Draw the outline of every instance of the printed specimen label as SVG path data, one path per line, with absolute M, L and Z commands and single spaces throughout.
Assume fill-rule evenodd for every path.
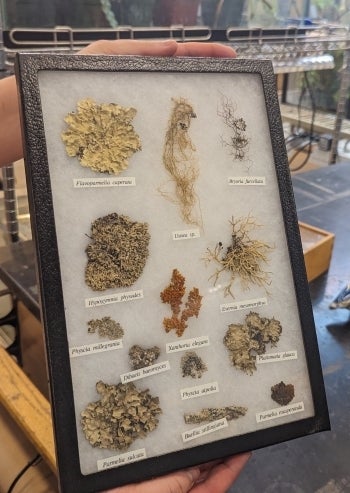
M 100 471 L 112 468 L 131 463 L 147 458 L 146 450 L 144 448 L 140 449 L 104 459 L 97 460 L 97 467 L 98 471 Z
M 143 298 L 143 290 L 137 290 L 121 293 L 117 293 L 110 295 L 103 296 L 85 299 L 85 305 L 87 308 L 91 307 L 102 306 L 108 304 L 132 301 Z
M 243 300 L 245 301 L 235 302 L 220 305 L 220 309 L 221 313 L 236 311 L 246 309 L 251 309 L 256 308 L 267 305 L 267 298 L 258 298 L 260 299 Z
M 206 384 L 203 385 L 185 388 L 180 390 L 181 398 L 183 400 L 195 398 L 200 397 L 219 392 L 219 387 L 218 382 L 214 382 Z
M 188 350 L 191 349 L 197 349 L 202 347 L 209 346 L 210 342 L 208 336 L 200 336 L 202 337 L 193 338 L 184 340 L 180 342 L 177 341 L 172 343 L 167 343 L 166 346 L 166 353 L 170 353 Z
M 200 230 L 198 229 L 192 229 L 190 230 L 174 231 L 172 234 L 173 240 L 186 240 L 191 239 L 200 238 Z
M 152 365 L 120 375 L 121 381 L 123 383 L 140 379 L 157 374 L 170 370 L 170 364 L 168 360 L 163 362 Z
M 74 188 L 96 188 L 113 187 L 136 186 L 136 181 L 135 177 L 109 177 L 105 178 L 87 178 L 73 179 L 73 184 Z
M 205 425 L 198 427 L 194 428 L 191 430 L 182 433 L 183 442 L 187 442 L 201 437 L 202 436 L 215 432 L 228 426 L 226 417 L 221 419 L 217 420 Z
M 304 411 L 304 402 L 297 402 L 299 403 L 291 404 L 284 406 L 280 407 L 258 413 L 256 413 L 256 419 L 257 423 L 263 422 L 268 420 L 281 418 L 289 415 L 298 413 Z
M 71 358 L 81 356 L 108 351 L 115 350 L 123 348 L 123 344 L 122 339 L 118 339 L 114 341 L 96 343 L 80 346 L 71 347 L 69 350 L 70 356 Z
M 292 351 L 288 351 L 272 353 L 265 354 L 259 355 L 256 356 L 256 364 L 271 363 L 281 361 L 279 362 L 290 360 L 294 360 L 298 358 L 296 349 Z
M 266 178 L 261 176 L 243 176 L 239 177 L 228 177 L 228 184 L 231 186 L 259 186 L 266 185 Z

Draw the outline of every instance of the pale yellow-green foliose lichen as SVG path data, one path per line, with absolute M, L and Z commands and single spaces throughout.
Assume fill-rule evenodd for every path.
M 148 390 L 138 390 L 134 384 L 130 383 L 114 385 L 109 385 L 99 381 L 96 385 L 96 389 L 100 396 L 100 400 L 89 403 L 81 413 L 81 425 L 86 438 L 92 446 L 105 449 L 116 449 L 120 450 L 127 449 L 137 438 L 145 438 L 147 434 L 156 429 L 158 422 L 158 415 L 162 413 L 159 403 L 159 398 L 151 396 Z
M 227 347 L 232 365 L 248 374 L 252 374 L 256 369 L 256 356 L 266 353 L 266 344 L 276 345 L 279 340 L 282 331 L 282 327 L 280 322 L 274 318 L 270 318 L 260 317 L 256 312 L 251 312 L 246 316 L 244 324 L 230 324 L 223 340 L 225 346 Z
M 67 154 L 71 157 L 77 157 L 83 167 L 88 167 L 97 172 L 113 174 L 117 175 L 128 167 L 130 158 L 133 154 L 141 149 L 141 142 L 131 123 L 136 114 L 136 108 L 124 107 L 114 103 L 106 103 L 98 104 L 92 99 L 88 98 L 77 102 L 77 111 L 68 114 L 65 118 L 68 128 L 62 134 L 62 139 L 66 147 Z

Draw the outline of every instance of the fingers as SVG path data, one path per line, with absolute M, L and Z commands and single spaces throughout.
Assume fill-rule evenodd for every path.
M 213 467 L 206 478 L 201 482 L 194 486 L 190 493 L 225 493 L 232 484 L 237 478 L 251 456 L 250 452 L 245 454 L 240 454 L 225 460 L 224 462 Z
M 79 54 L 100 55 L 131 55 L 154 56 L 173 56 L 177 50 L 177 44 L 175 40 L 158 41 L 126 40 L 99 40 L 92 43 L 80 51 Z
M 131 55 L 154 56 L 175 56 L 206 57 L 224 57 L 233 58 L 237 55 L 231 47 L 221 44 L 215 43 L 193 42 L 178 43 L 174 40 L 157 41 L 127 40 L 98 40 L 83 48 L 79 53 L 93 55 Z
M 200 475 L 200 468 L 192 468 L 190 469 L 178 471 L 159 478 L 143 482 L 138 484 L 134 484 L 110 490 L 104 493 L 186 493 L 190 491 L 192 487 L 198 479 Z
M 236 53 L 233 48 L 226 45 L 216 43 L 194 42 L 186 42 L 184 43 L 178 43 L 177 46 L 176 56 L 206 57 L 223 57 L 232 58 L 236 57 Z

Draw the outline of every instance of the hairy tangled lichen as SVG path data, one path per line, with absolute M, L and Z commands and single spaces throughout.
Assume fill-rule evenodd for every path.
M 276 402 L 282 406 L 286 405 L 290 403 L 294 397 L 294 386 L 291 384 L 285 384 L 282 380 L 281 382 L 271 387 L 271 398 Z
M 265 353 L 267 344 L 276 345 L 282 332 L 282 327 L 279 321 L 274 318 L 268 318 L 260 317 L 256 312 L 250 312 L 246 317 L 243 324 L 230 324 L 223 340 L 225 346 L 227 347 L 232 365 L 248 374 L 252 374 L 256 369 L 256 356 Z
M 175 268 L 172 273 L 171 283 L 162 291 L 160 295 L 162 302 L 170 304 L 172 312 L 172 316 L 163 318 L 163 325 L 167 333 L 168 332 L 174 329 L 178 337 L 181 337 L 188 326 L 187 322 L 189 318 L 194 317 L 198 318 L 202 298 L 197 287 L 192 288 L 188 295 L 184 309 L 182 306 L 182 300 L 186 290 L 185 285 L 185 277 Z
M 99 291 L 110 288 L 129 287 L 141 276 L 149 254 L 148 248 L 150 237 L 147 223 L 140 223 L 132 220 L 127 216 L 113 213 L 97 219 L 92 223 L 91 230 L 91 242 L 86 249 L 88 260 L 85 272 L 85 276 L 86 284 L 94 290 Z
M 133 345 L 129 351 L 129 356 L 132 370 L 136 370 L 144 367 L 151 366 L 157 360 L 160 354 L 160 348 L 156 346 L 149 348 L 145 348 L 138 345 Z
M 182 220 L 188 224 L 201 225 L 201 221 L 198 198 L 196 194 L 194 186 L 199 174 L 198 164 L 195 155 L 195 147 L 189 136 L 189 130 L 192 119 L 197 117 L 190 103 L 182 98 L 172 100 L 174 104 L 166 133 L 163 157 L 163 162 L 165 167 L 175 184 L 175 194 L 174 201 L 179 204 L 181 213 Z
M 145 438 L 147 434 L 155 429 L 158 424 L 158 416 L 162 411 L 159 405 L 159 397 L 152 397 L 148 390 L 138 390 L 134 384 L 130 383 L 114 385 L 109 385 L 99 381 L 96 385 L 96 389 L 101 397 L 98 401 L 89 403 L 81 413 L 81 425 L 86 438 L 93 447 L 122 450 L 127 448 L 138 438 Z
M 225 418 L 229 421 L 243 416 L 247 413 L 247 408 L 239 406 L 225 406 L 227 407 L 207 408 L 203 408 L 200 412 L 187 413 L 183 416 L 186 424 L 199 424 L 205 422 L 210 422 Z
M 97 332 L 100 337 L 106 337 L 112 340 L 122 338 L 124 334 L 124 331 L 121 326 L 119 322 L 117 322 L 110 317 L 106 316 L 101 319 L 95 319 L 88 321 L 88 332 L 93 333 Z
M 246 123 L 242 117 L 237 117 L 235 106 L 231 100 L 222 94 L 221 99 L 221 105 L 218 114 L 223 120 L 225 125 L 229 128 L 230 134 L 228 140 L 222 137 L 222 144 L 227 147 L 234 160 L 243 161 L 247 159 L 247 153 L 249 145 L 249 140 L 246 133 Z
M 65 118 L 68 128 L 62 135 L 62 139 L 66 147 L 67 154 L 72 157 L 77 157 L 83 167 L 90 167 L 93 171 L 112 174 L 118 174 L 129 166 L 128 160 L 133 154 L 141 149 L 141 142 L 131 123 L 136 114 L 135 108 L 123 107 L 114 103 L 105 103 L 99 104 L 88 98 L 77 102 L 77 111 L 68 114 Z
M 268 253 L 272 248 L 269 244 L 251 237 L 251 231 L 259 227 L 252 216 L 248 215 L 247 217 L 230 220 L 231 230 L 231 243 L 225 248 L 221 241 L 212 249 L 208 248 L 204 259 L 207 263 L 211 262 L 215 262 L 218 266 L 215 272 L 209 279 L 214 279 L 214 286 L 220 277 L 226 272 L 229 276 L 229 281 L 224 289 L 224 296 L 231 295 L 233 298 L 232 287 L 235 280 L 239 279 L 244 290 L 248 289 L 252 284 L 266 288 L 270 281 L 270 275 L 263 267 L 268 261 Z
M 188 351 L 181 357 L 181 362 L 182 376 L 185 377 L 189 376 L 193 378 L 201 378 L 204 372 L 207 371 L 207 365 L 203 362 L 202 358 L 197 355 L 195 351 Z

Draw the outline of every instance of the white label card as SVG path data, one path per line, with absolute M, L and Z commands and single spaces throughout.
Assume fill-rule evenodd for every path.
M 185 388 L 180 390 L 181 398 L 183 400 L 185 400 L 200 397 L 219 392 L 219 387 L 218 382 L 214 382 L 210 383 L 204 384 L 203 385 Z
M 73 179 L 73 184 L 74 188 L 96 188 L 115 187 L 119 187 L 136 186 L 136 181 L 135 177 L 106 177 L 104 178 L 87 178 Z
M 152 365 L 120 375 L 121 382 L 124 383 L 144 378 L 170 370 L 170 364 L 168 360 L 163 362 Z
M 290 404 L 286 406 L 283 406 L 269 410 L 258 413 L 256 413 L 256 419 L 257 423 L 264 422 L 268 420 L 282 418 L 289 415 L 298 413 L 304 411 L 304 402 L 299 402 L 294 404 Z
M 221 313 L 223 313 L 242 310 L 245 309 L 253 309 L 261 307 L 267 305 L 267 298 L 259 298 L 261 299 L 256 299 L 246 300 L 238 302 L 233 302 L 225 304 L 220 304 L 220 309 Z
M 227 419 L 223 417 L 222 419 L 214 421 L 210 423 L 193 429 L 182 433 L 182 438 L 185 443 L 192 440 L 199 438 L 210 433 L 215 432 L 228 426 Z
M 231 186 L 261 186 L 266 185 L 266 181 L 265 177 L 257 176 L 242 176 L 240 177 L 228 177 L 228 184 Z
M 166 346 L 166 353 L 170 353 L 188 350 L 193 349 L 198 349 L 202 347 L 209 346 L 210 342 L 208 336 L 202 336 L 197 338 L 187 339 L 180 342 L 177 341 L 172 343 L 167 343 Z
M 173 231 L 172 236 L 174 241 L 183 240 L 188 240 L 193 239 L 200 238 L 200 233 L 199 229 L 195 229 L 191 230 Z
M 137 450 L 128 452 L 115 456 L 110 457 L 105 459 L 101 459 L 97 461 L 97 467 L 98 471 L 100 471 L 132 463 L 147 458 L 146 450 L 143 448 Z
M 138 290 L 136 291 L 132 291 L 121 293 L 117 293 L 110 295 L 85 299 L 85 306 L 88 308 L 99 306 L 103 306 L 108 304 L 125 302 L 132 301 L 143 298 L 143 290 Z
M 122 339 L 118 339 L 114 341 L 88 344 L 90 345 L 77 346 L 69 348 L 69 353 L 71 358 L 82 356 L 89 355 L 102 352 L 114 350 L 121 349 L 123 348 L 123 344 Z
M 270 353 L 259 355 L 257 355 L 256 359 L 256 363 L 259 364 L 278 362 L 281 362 L 289 360 L 295 360 L 298 358 L 296 349 L 291 351 L 286 351 L 282 352 Z

